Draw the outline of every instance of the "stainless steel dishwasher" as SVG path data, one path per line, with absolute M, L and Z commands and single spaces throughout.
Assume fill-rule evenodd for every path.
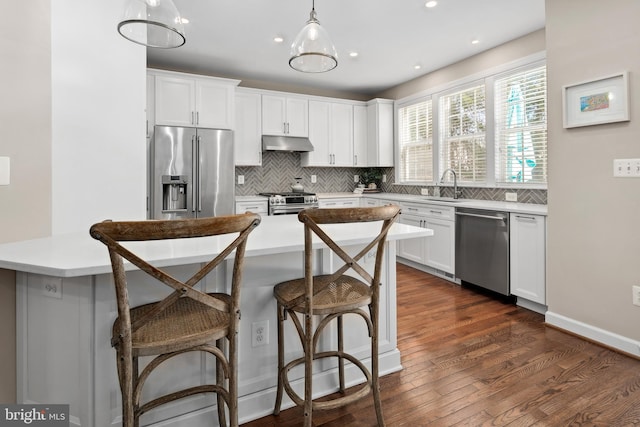
M 505 295 L 510 295 L 509 276 L 509 216 L 507 212 L 462 208 L 456 208 L 456 244 L 455 275 L 461 280 L 496 292 Z

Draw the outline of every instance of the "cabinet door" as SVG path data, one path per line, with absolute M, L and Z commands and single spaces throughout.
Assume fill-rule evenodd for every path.
M 349 104 L 335 103 L 331 103 L 331 110 L 330 133 L 330 141 L 329 146 L 333 155 L 333 159 L 332 166 L 345 167 L 353 166 L 353 106 Z
M 426 237 L 421 238 L 407 239 L 398 241 L 397 250 L 397 255 L 406 259 L 422 264 L 426 264 Z M 423 219 L 422 217 L 405 214 L 399 216 L 398 222 L 401 223 L 411 225 L 423 228 Z
M 195 80 L 174 77 L 162 76 L 156 76 L 155 81 L 156 103 L 156 124 L 160 125 L 175 126 L 195 126 Z
M 367 120 L 367 107 L 359 105 L 353 105 L 353 148 L 354 152 L 353 161 L 353 166 L 362 167 L 368 166 L 368 162 L 367 158 L 368 154 L 368 140 L 367 135 L 368 131 Z
M 235 88 L 231 85 L 205 80 L 196 80 L 196 120 L 195 124 L 199 127 L 221 129 L 233 129 L 234 121 L 233 119 L 234 115 L 233 100 Z
M 368 121 L 369 147 L 368 166 L 390 167 L 394 166 L 393 157 L 394 157 L 393 132 L 393 100 L 376 99 L 369 102 L 368 110 Z
M 346 208 L 359 207 L 359 200 L 356 198 L 341 198 L 337 199 L 320 199 L 318 203 L 320 208 Z
M 545 280 L 546 226 L 545 217 L 540 215 L 518 214 L 512 213 L 510 217 L 510 285 L 512 294 L 540 304 L 546 304 Z
M 286 110 L 286 98 L 284 97 L 268 95 L 262 95 L 262 133 L 266 135 L 285 135 Z
M 302 137 L 309 137 L 309 132 L 308 123 L 309 119 L 308 106 L 308 100 L 303 98 L 294 98 L 286 98 L 286 111 L 287 133 L 289 136 Z
M 302 153 L 301 158 L 301 164 L 304 166 L 330 166 L 332 159 L 329 147 L 330 129 L 330 103 L 322 101 L 310 101 L 308 105 L 309 117 L 309 139 L 314 147 L 314 151 L 306 153 Z
M 434 230 L 434 235 L 427 239 L 426 250 L 426 265 L 450 273 L 454 274 L 455 258 L 455 222 L 451 221 L 429 218 L 424 219 L 425 227 Z
M 360 199 L 360 206 L 363 207 L 374 207 L 381 206 L 380 201 L 381 200 L 370 198 L 364 197 Z
M 262 162 L 261 123 L 261 95 L 257 93 L 253 93 L 237 92 L 235 96 L 235 106 L 236 110 L 235 117 L 236 122 L 234 135 L 235 151 L 235 164 L 239 166 L 261 166 Z

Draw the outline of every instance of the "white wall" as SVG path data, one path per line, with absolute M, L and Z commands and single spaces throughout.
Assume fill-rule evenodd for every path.
M 146 139 L 145 135 L 146 75 L 146 48 L 125 40 L 116 31 L 117 22 L 123 16 L 125 0 L 94 1 L 78 0 L 56 0 L 51 2 L 52 49 L 52 171 L 52 234 L 80 231 L 87 231 L 92 223 L 107 219 L 146 219 Z
M 640 285 L 640 178 L 613 178 L 613 158 L 640 158 L 640 33 L 637 29 L 637 20 L 640 15 L 640 3 L 636 0 L 546 0 L 546 34 L 548 77 L 548 131 L 549 149 L 547 295 L 549 310 L 546 321 L 640 356 L 640 307 L 632 305 L 632 285 Z M 631 122 L 627 122 L 569 129 L 562 128 L 562 86 L 606 76 L 624 70 L 630 71 Z

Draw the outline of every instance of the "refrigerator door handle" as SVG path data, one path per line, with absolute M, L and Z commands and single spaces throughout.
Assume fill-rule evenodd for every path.
M 197 194 L 198 195 L 197 202 L 197 211 L 200 212 L 202 211 L 202 202 L 201 187 L 202 185 L 200 165 L 200 154 L 201 156 L 200 149 L 201 137 L 199 134 L 196 138 L 197 142 L 196 146 L 197 148 L 197 155 L 196 159 L 197 167 L 197 185 L 198 189 Z
M 196 212 L 196 201 L 198 200 L 198 196 L 197 189 L 198 185 L 196 185 L 198 174 L 198 170 L 197 168 L 198 162 L 196 138 L 194 134 L 192 137 L 192 160 L 193 182 L 191 183 L 192 195 L 192 203 L 191 208 L 192 212 Z

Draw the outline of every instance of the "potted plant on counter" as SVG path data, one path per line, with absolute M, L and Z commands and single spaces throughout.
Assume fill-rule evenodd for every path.
M 360 182 L 365 185 L 366 188 L 371 189 L 375 189 L 380 188 L 381 181 L 382 177 L 382 170 L 379 168 L 366 168 L 361 171 L 360 177 Z

